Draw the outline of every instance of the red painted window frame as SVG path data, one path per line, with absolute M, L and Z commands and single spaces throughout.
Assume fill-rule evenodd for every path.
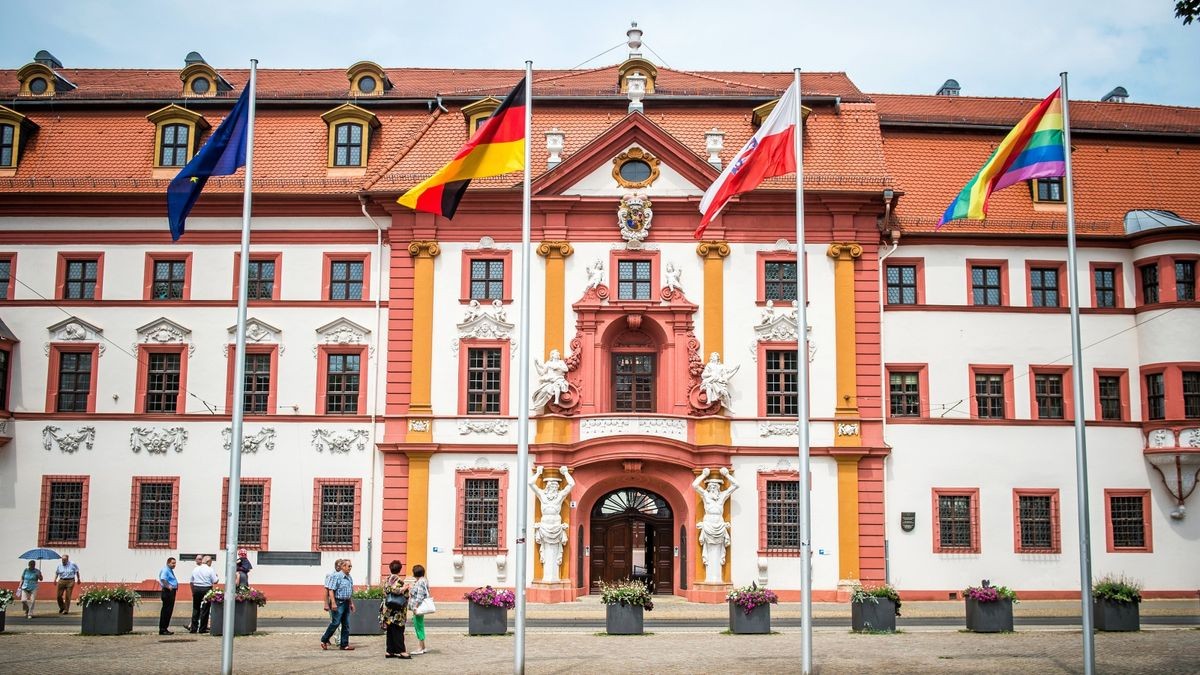
M 976 396 L 975 379 L 977 374 L 1002 375 L 1005 387 L 1004 403 L 1005 415 L 1004 420 L 1015 420 L 1015 391 L 1012 365 L 998 364 L 968 364 L 969 376 L 968 390 L 971 403 L 971 419 L 995 420 L 997 418 L 980 418 Z
M 456 496 L 454 553 L 465 555 L 491 555 L 507 553 L 506 521 L 509 473 L 507 469 L 457 469 L 455 475 Z M 498 519 L 497 523 L 498 535 L 498 547 L 468 547 L 464 546 L 465 534 L 465 484 L 468 479 L 498 479 Z
M 758 379 L 757 394 L 757 409 L 758 417 L 773 420 L 780 420 L 784 421 L 795 420 L 795 416 L 777 415 L 768 416 L 766 408 L 766 377 L 767 351 L 786 351 L 797 352 L 799 344 L 795 341 L 762 341 L 757 343 L 757 375 Z M 811 394 L 811 379 L 809 382 Z
M 251 262 L 260 261 L 269 261 L 275 263 L 275 275 L 273 284 L 271 301 L 279 301 L 281 297 L 282 252 L 251 252 L 250 257 Z M 232 298 L 235 301 L 239 300 L 241 273 L 240 269 L 241 257 L 241 251 L 234 251 Z M 266 299 L 250 299 L 249 302 L 266 302 Z
M 768 515 L 767 502 L 767 484 L 772 481 L 791 482 L 799 483 L 799 472 L 795 470 L 773 470 L 769 471 L 761 471 L 757 474 L 759 535 L 758 540 L 758 555 L 765 557 L 799 557 L 802 549 L 780 548 L 768 549 L 767 519 Z
M 65 412 L 59 413 L 57 409 L 59 372 L 62 353 L 77 353 L 90 352 L 92 365 L 86 408 L 86 413 L 95 413 L 96 409 L 99 362 L 99 343 L 75 342 L 61 342 L 49 344 L 48 371 L 46 393 L 46 412 L 52 414 L 59 414 L 67 415 L 80 413 Z M 12 362 L 10 353 L 10 373 Z
M 271 483 L 271 478 L 257 477 L 240 477 L 240 485 L 260 485 L 264 486 L 263 497 L 263 508 L 260 541 L 250 550 L 263 551 L 269 550 L 270 497 Z M 224 476 L 222 484 L 222 514 L 228 513 L 229 499 L 229 478 Z M 220 542 L 221 549 L 226 548 L 227 540 L 228 518 L 221 517 Z
M 178 537 L 178 521 L 180 476 L 132 476 L 129 539 L 129 549 L 176 549 Z M 172 508 L 169 541 L 161 543 L 142 543 L 137 540 L 137 528 L 140 512 L 140 486 L 148 483 L 169 483 L 173 484 L 172 493 Z
M 66 300 L 72 302 L 94 302 L 102 300 L 102 291 L 104 279 L 104 267 L 105 253 L 93 251 L 72 251 L 68 252 L 59 252 L 57 258 L 57 264 L 55 290 L 55 298 L 59 300 Z M 68 262 L 87 261 L 94 260 L 97 264 L 96 283 L 93 298 L 66 298 L 65 293 L 67 266 Z
M 928 364 L 924 363 L 885 363 L 884 392 L 886 399 L 884 409 L 889 420 L 902 420 L 928 418 L 930 410 L 929 386 L 928 377 Z M 920 400 L 920 407 L 918 416 L 895 416 L 891 415 L 890 398 L 890 376 L 893 372 L 897 374 L 906 373 L 916 373 L 918 377 L 918 393 Z
M 1192 300 L 1181 300 L 1178 295 L 1177 279 L 1175 267 L 1176 262 L 1191 262 L 1195 265 L 1194 282 L 1195 287 L 1195 277 L 1200 275 L 1200 255 L 1192 254 L 1171 254 L 1165 266 L 1169 274 L 1170 301 L 1188 304 L 1200 304 L 1200 294 L 1194 286 Z M 1160 299 L 1162 296 L 1163 270 L 1160 268 Z
M 357 354 L 360 358 L 360 386 L 357 407 L 359 411 L 354 415 L 337 414 L 336 418 L 352 418 L 358 415 L 368 415 L 367 407 L 368 373 L 368 347 L 364 345 L 318 345 L 318 353 L 316 395 L 316 404 L 314 410 L 321 415 L 327 414 L 326 409 L 327 380 L 328 368 L 328 356 L 335 354 Z
M 1047 420 L 1060 421 L 1072 421 L 1074 417 L 1074 398 L 1072 372 L 1071 366 L 1043 365 L 1030 365 L 1028 380 L 1030 399 L 1030 419 L 1041 419 L 1036 398 L 1036 375 L 1058 375 L 1062 377 L 1063 401 L 1063 418 L 1046 418 Z
M 1060 491 L 1056 489 L 1013 488 L 1013 513 L 1014 553 L 1055 554 L 1061 554 L 1061 524 Z M 1026 548 L 1021 545 L 1020 498 L 1021 496 L 1040 497 L 1050 497 L 1050 511 L 1052 543 L 1050 548 Z
M 1053 307 L 1037 307 L 1041 309 L 1068 309 L 1068 298 L 1067 285 L 1069 281 L 1067 274 L 1067 266 L 1065 261 L 1045 260 L 1026 260 L 1025 262 L 1026 297 L 1025 301 L 1027 307 L 1035 307 L 1032 301 L 1032 272 L 1034 268 L 1041 269 L 1052 269 L 1056 270 L 1057 282 L 1056 294 L 1058 304 Z
M 495 340 L 468 338 L 460 340 L 458 358 L 459 362 L 458 375 L 458 414 L 491 418 L 509 415 L 510 379 L 511 370 L 510 363 L 511 343 L 506 340 Z M 475 413 L 468 412 L 468 380 L 469 362 L 468 353 L 471 348 L 480 349 L 499 349 L 501 353 L 501 371 L 500 412 L 495 414 Z
M 191 290 L 193 266 L 193 252 L 146 252 L 145 257 L 143 300 L 157 305 L 186 302 L 191 301 Z M 152 292 L 154 281 L 154 269 L 156 261 L 173 261 L 184 259 L 185 265 L 184 282 L 181 299 L 152 299 Z
M 661 260 L 660 252 L 656 250 L 646 250 L 623 250 L 610 252 L 610 276 L 609 280 L 611 301 L 617 301 L 623 303 L 658 303 L 661 299 L 659 295 L 661 274 L 660 268 Z M 647 261 L 651 262 L 650 285 L 650 296 L 648 300 L 625 299 L 619 299 L 619 286 L 618 261 Z
M 1140 307 L 1147 304 L 1154 305 L 1165 303 L 1169 301 L 1167 291 L 1170 287 L 1170 298 L 1175 297 L 1173 263 L 1170 267 L 1170 286 L 1167 285 L 1167 276 L 1166 264 L 1167 256 L 1151 256 L 1135 260 L 1132 267 L 1134 276 L 1135 306 Z M 1151 265 L 1156 266 L 1158 273 L 1158 301 L 1154 303 L 1146 303 L 1144 298 L 1141 268 Z
M 1151 508 L 1151 489 L 1105 489 L 1104 491 L 1105 526 L 1106 534 L 1106 550 L 1110 553 L 1153 553 L 1152 519 Z M 1125 547 L 1117 548 L 1114 543 L 1113 525 L 1111 509 L 1111 497 L 1120 497 L 1123 496 L 1142 496 L 1143 522 L 1145 546 L 1141 547 Z
M 56 546 L 74 548 L 86 548 L 88 511 L 90 488 L 90 475 L 43 475 L 40 506 L 38 542 L 39 547 L 49 547 Z M 75 540 L 53 540 L 48 539 L 49 527 L 51 487 L 52 483 L 67 483 L 74 482 L 82 483 L 81 508 L 79 523 L 79 537 Z
M 3 289 L 4 293 L 0 300 L 13 300 L 16 286 L 17 254 L 13 252 L 0 253 L 0 261 L 8 261 L 10 270 L 9 275 L 8 285 Z
M 979 488 L 943 488 L 935 487 L 931 489 L 932 499 L 932 552 L 938 554 L 980 554 L 982 550 L 981 542 Z M 951 497 L 962 496 L 967 496 L 971 498 L 971 512 L 970 516 L 971 538 L 972 544 L 970 548 L 942 548 L 940 534 L 941 523 L 940 519 L 939 498 L 943 496 Z
M 755 263 L 756 287 L 756 304 L 760 306 L 765 305 L 767 300 L 765 296 L 765 265 L 769 262 L 786 262 L 797 263 L 798 256 L 796 252 L 788 251 L 758 251 Z M 776 306 L 780 308 L 786 308 L 787 300 L 775 300 Z M 808 272 L 808 265 L 805 265 L 805 271 Z M 806 283 L 806 291 L 808 287 Z
M 1094 368 L 1093 373 L 1093 393 L 1095 421 L 1130 421 L 1132 417 L 1132 400 L 1130 396 L 1129 369 Z M 1121 420 L 1105 420 L 1103 416 L 1100 394 L 1099 383 L 1100 377 L 1119 377 L 1119 390 L 1121 398 Z
M 925 259 L 921 257 L 893 258 L 884 259 L 884 268 L 883 301 L 886 306 L 913 306 L 907 303 L 889 303 L 888 298 L 887 271 L 889 267 L 915 266 L 916 282 L 916 305 L 922 305 L 926 304 L 925 287 Z
M 1119 262 L 1094 261 L 1089 263 L 1089 285 L 1091 292 L 1091 307 L 1101 309 L 1120 309 L 1126 306 L 1124 294 L 1123 271 L 1123 264 Z M 1095 273 L 1099 270 L 1112 270 L 1114 274 L 1114 287 L 1115 303 L 1113 308 L 1102 308 L 1098 305 Z
M 331 253 L 327 252 L 323 254 L 322 273 L 321 300 L 324 302 L 345 303 L 371 302 L 371 252 L 341 252 Z M 350 299 L 336 300 L 331 299 L 331 265 L 335 262 L 361 262 L 363 266 L 363 286 L 361 299 L 357 300 Z
M 183 343 L 165 344 L 150 344 L 144 343 L 138 345 L 138 367 L 136 383 L 136 396 L 134 404 L 134 413 L 154 416 L 165 415 L 181 415 L 186 412 L 188 360 L 188 345 Z M 147 393 L 149 360 L 149 353 L 177 353 L 180 357 L 179 391 L 177 397 L 175 413 L 146 412 L 146 398 Z
M 266 416 L 278 414 L 277 402 L 279 373 L 278 359 L 279 355 L 279 346 L 275 344 L 246 344 L 246 354 L 270 354 L 270 381 L 266 413 L 244 413 L 248 416 Z M 233 395 L 235 383 L 234 379 L 237 375 L 235 371 L 236 345 L 230 343 L 228 347 L 227 368 L 227 387 L 225 403 L 225 410 L 233 412 Z
M 358 551 L 360 546 L 361 524 L 362 511 L 364 507 L 361 496 L 362 490 L 362 478 L 314 478 L 312 524 L 312 551 Z M 320 524 L 322 487 L 327 485 L 353 485 L 355 489 L 355 509 L 354 513 L 352 543 L 350 546 L 340 545 L 321 545 L 320 540 Z
M 459 300 L 460 304 L 468 304 L 472 298 L 470 294 L 471 286 L 471 262 L 475 260 L 501 260 L 504 266 L 503 275 L 503 288 L 501 300 L 503 304 L 511 304 L 513 300 L 512 290 L 513 268 L 513 258 L 511 250 L 497 249 L 463 249 L 461 259 L 461 280 Z M 480 304 L 485 305 L 491 304 L 492 300 L 480 300 Z
M 966 282 L 966 305 L 973 307 L 993 308 L 1002 307 L 1011 307 L 1009 275 L 1009 259 L 979 259 L 969 258 L 965 260 Z M 1000 267 L 1000 290 L 1001 296 L 1000 305 L 976 305 L 973 301 L 973 292 L 972 271 L 975 266 Z
M 7 368 L 3 374 L 3 379 L 0 383 L 0 412 L 11 413 L 11 388 L 13 365 L 12 343 L 7 341 L 0 341 L 0 351 L 7 355 Z

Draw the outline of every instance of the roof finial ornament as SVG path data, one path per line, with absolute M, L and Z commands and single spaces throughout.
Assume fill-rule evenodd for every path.
M 642 56 L 640 49 L 642 42 L 643 31 L 637 27 L 636 21 L 632 21 L 630 29 L 627 31 L 628 45 L 630 49 L 629 58 L 641 58 Z

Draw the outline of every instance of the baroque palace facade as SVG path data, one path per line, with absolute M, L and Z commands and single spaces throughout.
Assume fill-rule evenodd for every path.
M 252 580 L 274 598 L 314 598 L 334 558 L 350 557 L 361 580 L 378 579 L 390 559 L 426 565 L 437 598 L 458 599 L 466 588 L 514 583 L 516 496 L 530 481 L 516 472 L 517 368 L 538 368 L 558 350 L 568 387 L 531 419 L 531 463 L 544 468 L 538 487 L 567 467 L 574 483 L 561 514 L 568 535 L 560 562 L 530 556 L 530 572 L 532 601 L 569 601 L 608 579 L 646 578 L 657 592 L 715 602 L 725 586 L 706 582 L 697 526 L 705 512 L 693 482 L 721 476 L 730 539 L 720 582 L 767 584 L 788 600 L 799 597 L 794 176 L 777 178 L 735 200 L 696 242 L 699 198 L 791 83 L 791 72 L 688 72 L 645 60 L 632 39 L 630 57 L 615 66 L 533 73 L 531 342 L 519 343 L 522 190 L 519 173 L 473 182 L 453 222 L 397 206 L 396 197 L 446 163 L 521 77 L 522 71 L 384 68 L 366 60 L 344 69 L 259 71 L 254 160 L 254 203 L 246 373 L 232 372 L 242 175 L 211 179 L 179 243 L 171 243 L 165 217 L 166 184 L 227 114 L 249 71 L 214 68 L 193 52 L 179 71 L 67 68 L 46 51 L 0 79 L 0 558 L 40 545 L 71 554 L 86 581 L 127 581 L 148 589 L 164 558 L 222 551 L 233 377 L 247 378 L 240 537 L 256 565 Z M 985 577 L 1030 597 L 1077 597 L 1078 546 L 1064 198 L 1057 179 L 994 194 L 989 220 L 934 227 L 941 212 L 1035 100 L 961 97 L 951 81 L 936 95 L 866 94 L 841 72 L 802 75 L 811 389 L 814 599 L 844 598 L 850 583 L 891 581 L 906 598 L 945 599 Z M 1200 245 L 1200 110 L 1109 100 L 1071 102 L 1079 256 L 1093 570 L 1137 577 L 1151 596 L 1190 596 L 1200 584 L 1200 516 L 1186 512 L 1200 462 L 1200 309 L 1194 289 Z M 728 374 L 728 406 L 701 395 L 701 372 L 715 352 Z

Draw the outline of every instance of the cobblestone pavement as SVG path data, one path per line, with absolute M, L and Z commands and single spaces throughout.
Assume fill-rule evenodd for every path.
M 1078 631 L 1039 630 L 987 635 L 948 630 L 924 630 L 888 635 L 857 635 L 841 629 L 814 630 L 814 671 L 818 673 L 1082 673 L 1082 641 Z M 585 632 L 529 631 L 526 637 L 526 667 L 528 673 L 706 673 L 790 673 L 799 671 L 801 633 L 796 629 L 762 636 L 735 636 L 707 630 L 663 632 L 641 636 L 608 636 Z M 458 630 L 429 628 L 430 653 L 409 660 L 383 659 L 383 637 L 355 637 L 356 651 L 319 650 L 318 633 L 264 633 L 236 639 L 234 670 L 249 673 L 358 673 L 388 671 L 465 674 L 512 672 L 513 636 L 470 637 Z M 11 630 L 0 635 L 0 673 L 211 673 L 219 670 L 221 639 L 184 634 L 166 637 L 144 632 L 114 637 L 91 637 L 62 633 L 33 633 Z M 1096 636 L 1097 673 L 1200 673 L 1200 629 L 1161 629 L 1130 633 L 1101 633 Z

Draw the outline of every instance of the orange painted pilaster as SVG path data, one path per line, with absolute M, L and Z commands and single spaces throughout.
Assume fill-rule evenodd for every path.
M 407 528 L 408 534 L 405 563 L 406 567 L 410 569 L 417 564 L 425 565 L 428 561 L 429 464 L 433 453 L 408 451 L 409 471 Z
M 724 260 L 731 252 L 728 242 L 715 240 L 701 242 L 697 247 L 696 252 L 703 260 L 704 287 L 703 292 L 703 307 L 704 313 L 702 347 L 702 359 L 707 362 L 707 355 L 715 352 L 720 353 L 723 361 L 727 359 L 723 344 L 724 294 L 723 274 L 724 268 Z M 711 417 L 697 420 L 695 428 L 695 441 L 697 445 L 731 445 L 730 421 L 726 418 Z
M 861 244 L 850 242 L 833 242 L 828 248 L 827 255 L 834 260 L 835 341 L 836 349 L 836 388 L 835 417 L 847 420 L 836 423 L 834 446 L 861 446 L 861 426 L 857 395 L 856 333 L 854 260 L 862 256 L 863 250 Z
M 859 543 L 859 512 L 858 455 L 834 455 L 837 467 L 838 504 L 839 580 L 858 580 L 860 564 Z
M 545 303 L 544 342 L 544 358 L 548 358 L 551 349 L 557 349 L 565 356 L 568 352 L 564 331 L 566 302 L 565 297 L 565 260 L 573 254 L 573 247 L 567 241 L 543 241 L 536 249 L 538 255 L 546 259 L 546 267 L 544 283 Z M 537 419 L 537 430 L 534 443 L 569 443 L 571 439 L 572 424 L 560 418 Z M 535 562 L 535 569 L 540 568 L 540 563 Z M 519 405 L 529 405 L 526 400 Z M 566 553 L 564 549 L 564 564 L 566 560 Z
M 411 370 L 412 377 L 409 413 L 414 416 L 432 415 L 431 398 L 431 375 L 434 296 L 434 259 L 441 251 L 436 241 L 413 241 L 408 247 L 408 252 L 414 259 L 414 286 L 412 351 Z M 432 419 L 409 419 L 406 440 L 410 442 L 432 442 Z

